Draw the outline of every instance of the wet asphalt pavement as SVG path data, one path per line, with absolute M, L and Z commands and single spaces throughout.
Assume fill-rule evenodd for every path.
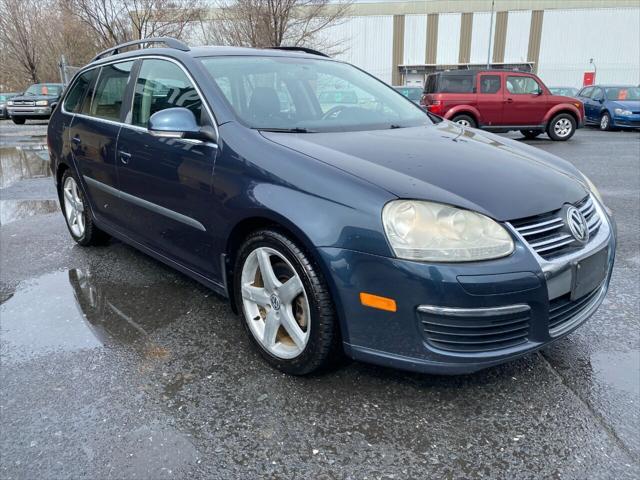
M 619 247 L 611 288 L 603 306 L 584 326 L 541 353 L 472 375 L 453 377 L 419 375 L 352 362 L 333 372 L 309 378 L 288 377 L 268 367 L 252 349 L 238 320 L 224 301 L 195 282 L 117 241 L 100 248 L 83 248 L 73 244 L 58 209 L 55 191 L 45 163 L 44 125 L 17 126 L 0 121 L 1 148 L 0 203 L 0 479 L 311 478 L 315 479 L 432 478 L 639 478 L 640 465 L 640 133 L 580 130 L 570 142 L 554 143 L 544 137 L 529 143 L 570 160 L 597 184 L 618 222 Z

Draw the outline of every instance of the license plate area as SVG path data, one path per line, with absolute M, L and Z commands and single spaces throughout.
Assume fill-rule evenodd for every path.
M 608 249 L 606 248 L 590 256 L 573 263 L 573 277 L 571 293 L 571 300 L 576 300 L 591 292 L 601 284 L 606 277 L 608 268 Z

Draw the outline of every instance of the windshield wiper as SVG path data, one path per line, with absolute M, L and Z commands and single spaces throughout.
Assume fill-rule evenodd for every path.
M 273 132 L 294 133 L 314 133 L 314 131 L 299 127 L 294 127 L 296 128 L 258 128 L 258 130 L 262 131 Z
M 388 127 L 391 129 L 395 129 L 404 128 L 403 126 L 396 124 L 392 124 Z

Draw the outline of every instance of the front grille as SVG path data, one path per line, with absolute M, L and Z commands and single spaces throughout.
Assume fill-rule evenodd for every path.
M 18 106 L 33 106 L 35 105 L 35 101 L 29 100 L 14 100 L 13 103 L 13 105 Z
M 581 248 L 583 245 L 577 241 L 565 227 L 565 221 L 562 215 L 562 208 L 548 213 L 510 222 L 511 224 L 537 254 L 546 259 L 550 259 Z M 599 230 L 601 219 L 590 195 L 575 205 L 581 211 L 587 222 L 591 237 Z
M 438 349 L 447 351 L 469 353 L 483 352 L 504 349 L 526 343 L 529 332 L 530 310 L 528 306 L 522 305 L 516 311 L 500 312 L 499 308 L 495 309 L 495 313 L 474 316 L 470 310 L 464 316 L 441 314 L 419 310 L 419 316 L 423 331 L 428 344 Z
M 591 292 L 578 299 L 572 301 L 570 298 L 570 292 L 564 295 L 550 301 L 549 312 L 549 330 L 551 334 L 559 330 L 581 313 L 589 309 L 597 299 L 602 287 L 600 286 Z

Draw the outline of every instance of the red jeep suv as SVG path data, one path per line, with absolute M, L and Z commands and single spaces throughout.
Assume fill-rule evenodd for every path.
M 440 72 L 428 75 L 421 103 L 432 113 L 466 126 L 500 132 L 519 130 L 527 138 L 535 138 L 545 131 L 552 140 L 565 141 L 572 137 L 576 129 L 582 127 L 584 119 L 584 108 L 582 103 L 575 98 L 553 95 L 537 76 L 529 73 L 501 70 L 455 70 Z

